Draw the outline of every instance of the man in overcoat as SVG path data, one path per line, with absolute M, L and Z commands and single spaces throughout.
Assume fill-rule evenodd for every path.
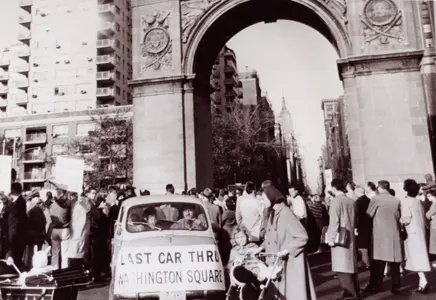
M 12 257 L 15 263 L 20 270 L 24 270 L 23 257 L 27 239 L 27 223 L 26 202 L 22 195 L 22 187 L 20 183 L 13 183 L 11 186 L 11 199 L 12 201 L 8 215 L 8 232 L 9 254 L 8 256 Z
M 341 299 L 360 299 L 360 291 L 357 278 L 357 251 L 355 243 L 354 233 L 356 220 L 356 216 L 355 201 L 344 194 L 345 188 L 343 181 L 335 179 L 331 182 L 332 191 L 335 196 L 331 201 L 329 212 L 330 219 L 326 237 L 326 241 L 331 247 L 332 271 L 337 273 L 343 292 Z M 341 229 L 346 229 L 348 236 L 348 242 L 346 246 L 336 245 L 335 240 Z
M 363 267 L 368 268 L 370 267 L 370 255 L 369 251 L 371 246 L 372 230 L 372 219 L 366 214 L 370 201 L 370 200 L 365 194 L 364 188 L 358 185 L 355 189 L 355 193 L 357 197 L 356 203 L 357 223 L 357 233 L 356 242 L 358 250 L 360 254 Z
M 373 293 L 378 292 L 382 284 L 384 271 L 387 262 L 391 269 L 392 286 L 391 291 L 395 294 L 399 293 L 400 283 L 400 264 L 403 258 L 402 251 L 402 247 L 400 237 L 400 200 L 394 197 L 389 193 L 390 185 L 388 181 L 383 180 L 378 182 L 378 193 L 371 201 L 368 207 L 367 214 L 373 218 L 372 248 L 373 258 L 371 265 L 370 280 L 368 286 L 364 288 L 365 292 Z

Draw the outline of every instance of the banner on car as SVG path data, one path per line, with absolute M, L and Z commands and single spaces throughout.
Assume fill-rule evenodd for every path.
M 136 294 L 166 291 L 187 291 L 210 290 L 224 290 L 224 273 L 220 256 L 216 245 L 192 245 L 190 246 L 150 247 L 128 247 L 120 249 L 116 266 L 114 282 L 114 292 L 118 295 Z

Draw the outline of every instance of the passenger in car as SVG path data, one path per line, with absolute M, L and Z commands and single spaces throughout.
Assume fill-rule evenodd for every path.
M 183 218 L 179 220 L 171 226 L 171 229 L 175 229 L 196 230 L 203 230 L 207 227 L 206 226 L 202 221 L 194 217 L 194 208 L 191 206 L 188 206 L 184 207 L 182 212 L 183 216 Z
M 162 225 L 158 219 L 157 215 L 157 211 L 155 207 L 149 207 L 145 209 L 143 213 L 143 219 L 145 223 L 146 227 L 145 230 L 149 231 L 152 230 L 157 230 L 161 231 L 162 229 Z
M 127 230 L 130 232 L 140 232 L 145 230 L 145 226 L 144 223 L 139 215 L 135 213 L 131 213 L 127 222 Z

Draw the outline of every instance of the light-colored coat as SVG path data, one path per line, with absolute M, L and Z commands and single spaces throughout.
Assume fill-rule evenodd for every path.
M 308 299 L 315 300 L 316 296 L 308 264 L 305 257 L 304 248 L 308 240 L 307 232 L 290 209 L 283 203 L 275 205 L 275 213 L 272 222 L 268 219 L 265 238 L 263 245 L 267 253 L 276 253 L 285 249 L 289 251 L 289 256 L 284 266 L 284 275 L 281 280 L 275 280 L 271 282 L 266 294 L 265 299 L 271 299 L 304 300 Z M 271 265 L 274 259 L 272 257 L 267 260 L 267 264 Z
M 429 210 L 426 214 L 426 218 L 431 221 L 430 222 L 430 236 L 429 249 L 429 253 L 434 254 L 436 254 L 436 202 L 433 202 Z
M 387 192 L 382 192 L 376 195 L 370 202 L 368 207 L 367 214 L 373 218 L 373 232 L 372 236 L 373 252 L 373 259 L 390 262 L 402 262 L 403 257 L 402 252 L 402 245 L 400 237 L 399 221 L 400 219 L 400 200 L 392 196 Z
M 407 197 L 401 201 L 401 221 L 405 226 L 408 237 L 404 242 L 405 256 L 405 262 L 406 260 L 405 269 L 411 271 L 416 271 L 427 272 L 431 270 L 427 249 L 425 233 L 425 220 L 423 207 L 418 199 L 410 197 Z
M 341 227 L 346 228 L 349 234 L 350 240 L 348 247 L 335 246 L 331 248 L 332 271 L 337 272 L 354 274 L 357 273 L 357 253 L 354 232 L 356 221 L 356 214 L 355 201 L 344 194 L 339 194 L 331 202 L 329 210 L 330 221 L 326 236 L 326 241 L 329 243 L 333 243 Z

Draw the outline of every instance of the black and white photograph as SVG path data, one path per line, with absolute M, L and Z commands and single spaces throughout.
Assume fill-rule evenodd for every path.
M 0 300 L 406 300 L 436 300 L 436 0 L 0 0 Z

